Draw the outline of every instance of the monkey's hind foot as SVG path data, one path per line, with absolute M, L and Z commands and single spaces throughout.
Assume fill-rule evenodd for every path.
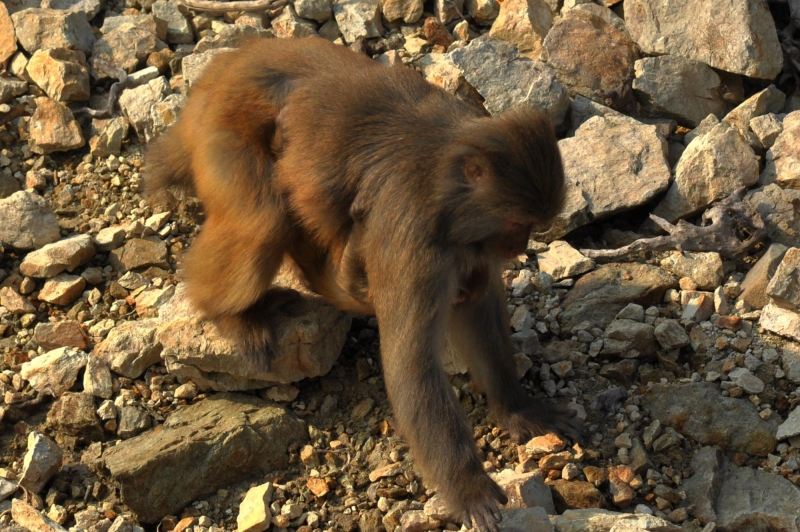
M 578 443 L 583 443 L 585 436 L 585 431 L 581 421 L 577 416 L 575 411 L 559 404 L 548 401 L 542 401 L 530 398 L 525 405 L 506 414 L 501 423 L 510 433 L 512 439 L 519 444 L 523 444 L 534 437 L 550 433 L 554 433 Z
M 240 355 L 245 358 L 253 370 L 259 372 L 270 372 L 271 364 L 277 355 L 276 332 L 282 320 L 299 316 L 305 312 L 305 302 L 299 292 L 293 289 L 279 288 L 273 288 L 268 291 L 257 303 L 240 313 L 218 317 L 216 321 L 225 335 L 236 343 Z
M 498 506 L 507 504 L 508 499 L 504 491 L 490 478 L 482 471 L 480 475 L 468 482 L 452 487 L 458 491 L 457 498 L 459 502 L 458 509 L 454 512 L 453 517 L 459 520 L 465 527 L 482 532 L 499 532 L 498 524 L 503 519 Z

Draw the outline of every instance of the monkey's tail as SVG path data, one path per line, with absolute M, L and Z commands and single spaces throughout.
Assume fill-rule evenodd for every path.
M 179 196 L 187 194 L 194 195 L 194 189 L 191 168 L 191 157 L 174 130 L 170 130 L 163 133 L 154 141 L 149 144 L 146 152 L 145 191 L 149 196 L 161 191 L 167 191 Z

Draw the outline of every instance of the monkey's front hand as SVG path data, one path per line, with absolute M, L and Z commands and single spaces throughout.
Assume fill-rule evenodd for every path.
M 456 492 L 456 499 L 454 517 L 458 519 L 468 528 L 474 529 L 480 532 L 498 532 L 498 524 L 502 518 L 498 504 L 506 504 L 509 500 L 504 492 L 485 472 L 481 471 L 462 485 L 453 485 L 452 487 Z

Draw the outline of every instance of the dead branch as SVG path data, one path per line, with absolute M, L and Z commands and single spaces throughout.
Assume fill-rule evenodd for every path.
M 234 11 L 246 12 L 274 10 L 287 4 L 289 0 L 238 0 L 230 1 L 204 0 L 178 0 L 178 3 L 192 10 L 217 13 L 236 12 Z
M 696 226 L 681 219 L 674 225 L 652 213 L 649 218 L 669 235 L 641 239 L 621 248 L 610 250 L 581 249 L 581 253 L 590 258 L 613 259 L 622 257 L 638 251 L 669 251 L 673 250 L 703 252 L 714 251 L 729 259 L 738 259 L 768 236 L 762 217 L 742 201 L 745 189 L 741 189 L 715 204 L 702 215 L 701 226 Z M 740 239 L 739 235 L 744 235 L 744 240 Z
M 129 79 L 126 71 L 115 67 L 101 59 L 94 59 L 94 66 L 110 77 L 115 77 L 118 81 L 114 82 L 110 88 L 107 102 L 105 108 L 97 110 L 85 107 L 74 110 L 72 114 L 83 113 L 87 114 L 93 118 L 109 118 L 113 115 L 120 93 L 128 85 Z

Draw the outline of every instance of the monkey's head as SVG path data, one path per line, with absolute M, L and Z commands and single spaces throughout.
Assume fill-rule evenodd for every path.
M 458 242 L 479 244 L 492 253 L 505 257 L 512 257 L 524 252 L 533 227 L 544 228 L 561 209 L 565 195 L 565 182 L 562 162 L 552 124 L 545 114 L 526 106 L 519 106 L 498 117 L 479 119 L 467 126 L 463 134 L 455 141 L 447 158 L 452 187 L 447 191 L 450 206 L 449 235 Z

